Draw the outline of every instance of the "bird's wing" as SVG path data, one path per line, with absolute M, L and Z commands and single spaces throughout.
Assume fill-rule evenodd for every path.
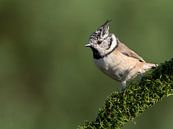
M 139 60 L 141 62 L 145 62 L 143 58 L 141 57 L 136 53 L 130 49 L 124 44 L 119 41 L 119 45 L 118 48 L 119 46 L 119 51 L 123 54 L 129 57 L 135 58 Z

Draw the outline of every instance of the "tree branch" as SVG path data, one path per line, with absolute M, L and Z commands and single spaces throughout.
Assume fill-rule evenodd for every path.
M 83 125 L 78 127 L 78 129 L 119 129 L 125 125 L 128 121 L 132 120 L 138 116 L 147 109 L 153 106 L 159 101 L 168 96 L 173 95 L 173 59 L 169 61 L 167 61 L 156 68 L 156 69 L 148 71 L 141 80 L 135 81 L 131 81 L 127 88 L 126 88 L 124 92 L 114 92 L 106 99 L 104 107 L 100 109 L 97 117 L 95 121 L 90 122 L 86 121 Z

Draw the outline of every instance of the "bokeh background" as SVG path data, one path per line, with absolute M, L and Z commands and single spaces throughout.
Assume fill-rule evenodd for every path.
M 118 83 L 101 73 L 95 66 L 92 59 L 92 52 L 88 49 L 84 48 L 84 44 L 87 43 L 89 35 L 99 26 L 108 19 L 112 19 L 111 28 L 110 30 L 131 48 L 136 51 L 146 60 L 150 62 L 161 63 L 172 58 L 173 54 L 173 1 L 169 0 L 152 0 L 148 1 L 130 0 L 42 0 L 0 0 L 0 129 L 74 129 L 85 120 L 94 120 L 100 107 L 104 106 L 104 101 L 109 94 L 118 88 Z M 126 125 L 123 129 L 173 129 L 173 108 L 172 97 L 169 97 L 144 113 L 138 118 Z

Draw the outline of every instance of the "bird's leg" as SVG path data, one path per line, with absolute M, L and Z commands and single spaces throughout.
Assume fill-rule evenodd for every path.
M 144 73 L 140 73 L 140 80 L 141 82 L 144 76 Z
M 126 87 L 126 81 L 123 81 L 121 82 L 120 91 L 124 91 Z

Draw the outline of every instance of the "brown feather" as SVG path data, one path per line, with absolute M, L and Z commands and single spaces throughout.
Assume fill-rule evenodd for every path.
M 119 41 L 117 42 L 119 42 L 118 45 L 117 49 L 123 54 L 129 57 L 131 57 L 137 59 L 141 62 L 145 62 L 143 58 L 141 57 L 136 53 L 130 49 L 124 44 Z

